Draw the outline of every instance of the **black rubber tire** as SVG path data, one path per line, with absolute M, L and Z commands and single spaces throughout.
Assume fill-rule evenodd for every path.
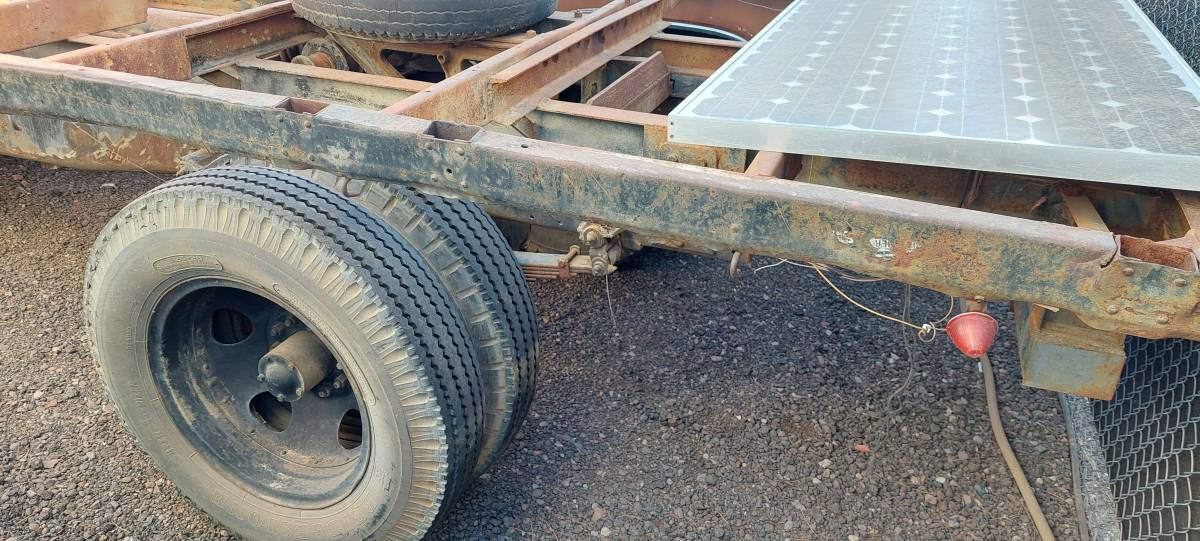
M 465 321 L 421 254 L 365 208 L 316 183 L 288 173 L 259 167 L 210 169 L 164 184 L 125 207 L 102 231 L 89 261 L 85 287 L 85 319 L 102 378 L 121 418 L 140 445 L 184 493 L 217 520 L 247 539 L 419 539 L 472 475 L 482 431 L 482 384 Z M 336 339 L 327 343 L 366 400 L 359 403 L 370 422 L 370 458 L 364 476 L 346 497 L 315 514 L 262 498 L 222 475 L 216 465 L 194 458 L 194 446 L 175 425 L 150 374 L 144 327 L 162 292 L 198 275 L 226 277 L 286 300 L 289 309 Z
M 315 172 L 313 178 L 349 195 L 393 227 L 429 261 L 468 322 L 485 387 L 484 432 L 475 474 L 481 474 L 495 461 L 522 425 L 533 399 L 537 368 L 538 322 L 529 287 L 507 241 L 494 222 L 479 205 L 472 202 L 423 194 L 410 188 L 374 182 L 347 184 L 346 179 Z
M 406 42 L 458 42 L 500 35 L 525 29 L 547 18 L 556 8 L 557 0 L 293 0 L 294 10 L 303 18 L 330 31 L 372 38 Z

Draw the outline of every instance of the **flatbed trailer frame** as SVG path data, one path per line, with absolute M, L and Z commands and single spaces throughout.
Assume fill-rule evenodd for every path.
M 652 78 L 651 60 L 666 67 L 670 96 L 681 97 L 738 50 L 736 41 L 663 34 L 672 18 L 721 28 L 747 37 L 769 20 L 778 2 L 762 4 L 617 0 L 607 4 L 575 0 L 533 32 L 450 46 L 390 44 L 332 35 L 295 16 L 286 0 L 235 12 L 221 2 L 152 3 L 146 23 L 49 44 L 31 41 L 20 55 L 0 54 L 0 112 L 10 114 L 0 124 L 7 154 L 82 167 L 174 171 L 181 160 L 232 152 L 289 167 L 324 170 L 344 178 L 347 192 L 358 179 L 405 184 L 430 193 L 479 201 L 495 216 L 580 233 L 583 252 L 560 268 L 607 274 L 621 251 L 651 246 L 729 258 L 733 269 L 752 255 L 816 262 L 920 286 L 973 301 L 1017 301 L 1029 336 L 1048 312 L 1076 316 L 1074 346 L 1082 348 L 1100 335 L 1200 339 L 1200 280 L 1196 252 L 1200 202 L 1194 192 L 1118 186 L 1068 180 L 674 144 L 664 114 L 580 103 L 606 89 L 633 108 Z M 1091 396 L 1111 394 L 1114 374 L 1072 366 L 1068 355 L 1048 386 Z M 281 61 L 280 52 L 320 38 L 336 40 L 365 73 L 337 69 L 327 57 L 301 64 Z M 397 51 L 436 58 L 447 75 L 437 83 L 400 78 L 385 56 Z

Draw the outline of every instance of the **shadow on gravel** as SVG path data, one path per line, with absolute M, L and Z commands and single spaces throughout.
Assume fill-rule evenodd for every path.
M 919 345 L 908 386 L 896 392 L 911 373 L 897 325 L 867 316 L 836 296 L 808 270 L 784 265 L 730 279 L 724 262 L 650 250 L 627 262 L 611 277 L 535 283 L 536 300 L 543 326 L 543 351 L 538 394 L 531 417 L 514 445 L 432 534 L 431 539 L 576 539 L 596 536 L 626 539 L 1027 539 L 1035 534 L 989 435 L 977 369 L 945 340 Z M 1006 326 L 997 348 L 1002 405 L 1014 443 L 1060 536 L 1073 535 L 1069 458 L 1055 396 L 1017 386 L 1013 338 Z M 846 285 L 848 293 L 886 313 L 900 314 L 903 288 L 893 283 Z M 933 292 L 915 291 L 915 320 L 936 320 L 945 313 L 947 298 Z

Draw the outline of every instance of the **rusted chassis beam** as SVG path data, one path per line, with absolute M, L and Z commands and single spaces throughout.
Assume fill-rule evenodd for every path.
M 1190 271 L 1122 256 L 1117 238 L 1109 233 L 903 200 L 831 187 L 797 183 L 527 139 L 457 125 L 278 96 L 37 61 L 0 54 L 0 112 L 54 117 L 141 130 L 212 149 L 304 164 L 356 178 L 411 184 L 430 192 L 457 195 L 484 202 L 602 222 L 637 233 L 647 242 L 670 246 L 686 243 L 713 249 L 819 261 L 960 296 L 1033 302 L 1069 310 L 1097 328 L 1150 337 L 1174 336 L 1200 339 L 1200 320 L 1193 312 L 1200 300 L 1200 283 L 1193 263 Z

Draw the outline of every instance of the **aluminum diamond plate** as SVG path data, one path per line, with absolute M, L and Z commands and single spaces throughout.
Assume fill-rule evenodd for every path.
M 1131 0 L 803 0 L 795 2 L 670 114 L 670 138 L 677 142 L 1153 186 L 1200 190 L 1200 79 Z

